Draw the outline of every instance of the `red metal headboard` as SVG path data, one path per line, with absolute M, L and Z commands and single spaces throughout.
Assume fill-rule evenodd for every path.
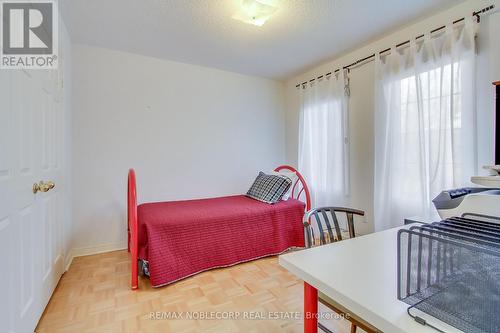
M 294 167 L 286 165 L 282 165 L 277 167 L 274 171 L 278 172 L 283 170 L 287 170 L 296 173 L 298 178 L 296 182 L 292 184 L 292 188 L 291 197 L 295 199 L 300 200 L 302 194 L 304 194 L 305 198 L 306 208 L 308 212 L 311 208 L 311 199 L 309 190 L 307 184 L 305 180 L 299 171 L 294 168 Z
M 127 203 L 127 208 L 128 224 L 127 228 L 128 234 L 128 250 L 131 254 L 131 289 L 134 290 L 138 289 L 138 230 L 137 207 L 137 197 L 136 178 L 134 169 L 129 169 L 128 176 Z M 276 168 L 274 171 L 278 172 L 284 170 L 295 172 L 298 178 L 296 182 L 292 186 L 292 190 L 291 197 L 300 200 L 301 196 L 305 196 L 306 209 L 308 212 L 311 208 L 311 202 L 310 193 L 306 183 L 302 175 L 294 167 L 283 165 Z

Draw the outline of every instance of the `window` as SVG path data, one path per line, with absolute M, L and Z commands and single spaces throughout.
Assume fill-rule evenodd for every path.
M 346 98 L 344 94 L 344 81 L 342 73 L 338 78 L 334 76 L 315 83 L 301 90 L 302 105 L 300 117 L 299 152 L 299 168 L 306 179 L 309 185 L 314 206 L 343 204 L 343 198 L 348 192 L 349 180 L 347 162 L 347 129 Z
M 436 38 L 425 37 L 419 47 L 411 42 L 409 47 L 400 53 L 394 49 L 384 58 L 376 57 L 375 166 L 375 191 L 374 206 L 376 231 L 403 224 L 404 218 L 414 216 L 437 217 L 431 200 L 443 190 L 467 185 L 476 168 L 476 156 L 477 150 L 475 116 L 475 61 L 473 28 L 466 25 L 460 32 L 459 36 L 451 29 L 441 36 Z

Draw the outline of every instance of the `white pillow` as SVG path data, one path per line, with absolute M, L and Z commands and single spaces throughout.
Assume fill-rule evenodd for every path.
M 292 194 L 292 191 L 295 184 L 298 179 L 297 173 L 292 171 L 286 170 L 281 170 L 283 171 L 275 172 L 277 171 L 273 171 L 269 174 L 280 175 L 282 175 L 288 177 L 292 182 L 292 184 L 287 192 L 283 195 L 282 200 L 285 201 L 289 199 Z

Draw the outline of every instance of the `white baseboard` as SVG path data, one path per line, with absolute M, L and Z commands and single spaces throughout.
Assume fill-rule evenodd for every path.
M 69 268 L 72 262 L 74 257 L 72 253 L 72 250 L 71 250 L 66 254 L 65 261 L 64 272 L 68 271 Z
M 68 270 L 74 258 L 77 257 L 97 254 L 114 251 L 127 249 L 126 243 L 121 242 L 117 243 L 113 243 L 105 244 L 94 246 L 81 247 L 77 248 L 72 248 L 68 253 L 66 257 L 65 264 L 65 271 Z

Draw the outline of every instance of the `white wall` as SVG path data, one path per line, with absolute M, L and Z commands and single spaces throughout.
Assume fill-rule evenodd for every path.
M 349 101 L 351 145 L 350 161 L 351 169 L 351 206 L 367 211 L 366 223 L 361 223 L 358 228 L 359 232 L 364 233 L 373 231 L 373 202 L 374 190 L 373 186 L 374 156 L 373 150 L 374 126 L 374 66 L 373 61 L 352 70 L 350 75 L 351 91 L 351 96 Z M 370 43 L 338 58 L 315 67 L 297 76 L 287 80 L 285 87 L 286 119 L 286 159 L 291 165 L 296 165 L 297 161 L 299 104 L 297 90 L 294 85 L 336 69 L 379 51 L 448 23 L 458 18 L 470 15 L 474 11 L 494 3 L 498 9 L 499 1 L 469 0 L 459 5 L 392 33 L 381 39 Z M 490 34 L 490 21 L 499 19 L 499 13 L 482 19 L 478 41 L 479 50 L 477 64 L 477 93 L 478 125 L 480 129 L 480 135 L 478 139 L 479 161 L 478 166 L 493 163 L 493 136 L 494 102 L 492 81 L 490 77 L 491 67 L 500 64 L 500 54 L 497 48 L 490 48 L 491 44 L 498 43 L 498 31 L 493 30 Z
M 500 9 L 498 9 L 498 0 L 497 1 L 497 12 L 490 16 L 489 20 L 490 24 L 489 31 L 494 32 L 490 34 L 490 38 L 491 50 L 490 54 L 491 62 L 491 75 L 490 77 L 492 82 L 500 81 L 500 37 L 497 35 L 500 30 Z
M 285 161 L 285 122 L 283 85 L 279 82 L 207 68 L 82 45 L 75 45 L 73 49 L 73 195 L 74 245 L 75 255 L 126 247 L 126 179 L 128 168 L 136 168 L 139 202 L 173 200 L 245 193 L 259 170 L 269 170 Z

